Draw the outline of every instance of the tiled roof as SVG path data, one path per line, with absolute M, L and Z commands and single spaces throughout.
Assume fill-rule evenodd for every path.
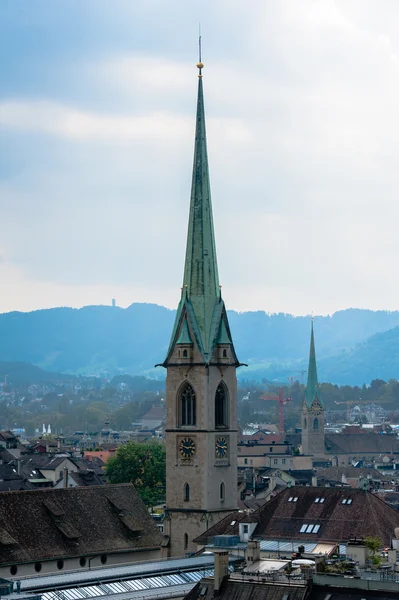
M 0 432 L 0 439 L 10 442 L 11 441 L 17 441 L 18 439 L 11 431 L 7 430 L 3 430 L 1 431 Z
M 24 562 L 28 562 L 95 554 L 105 554 L 160 547 L 161 534 L 132 484 L 115 485 L 59 489 L 49 488 L 29 491 L 5 492 L 0 495 L 0 531 L 6 532 L 14 539 L 15 543 L 5 544 L 0 543 L 0 565 Z M 127 518 L 129 523 L 125 524 Z
M 103 479 L 98 476 L 94 471 L 79 471 L 75 472 L 68 472 L 68 480 L 72 480 L 79 486 L 87 486 L 104 485 Z M 63 480 L 62 476 L 59 481 Z
M 14 463 L 10 464 L 0 464 L 0 481 L 8 481 L 18 479 L 22 479 L 21 475 L 18 475 L 16 460 L 14 465 Z
M 64 461 L 68 460 L 74 463 L 74 460 L 69 456 L 65 454 L 60 455 L 58 454 L 49 454 L 45 453 L 41 454 L 36 454 L 35 453 L 22 455 L 20 459 L 23 463 L 24 467 L 28 469 L 35 469 L 54 470 L 61 465 Z
M 399 452 L 399 441 L 395 434 L 380 434 L 372 432 L 370 433 L 351 433 L 347 434 L 343 433 L 333 433 L 325 435 L 325 445 L 328 454 L 336 454 L 345 453 L 349 454 L 376 453 L 386 453 Z
M 165 407 L 161 406 L 153 406 L 142 418 L 142 420 L 161 420 L 161 421 L 165 419 L 166 413 Z
M 0 492 L 15 491 L 34 489 L 34 485 L 27 480 L 22 478 L 17 479 L 1 481 L 0 484 Z
M 317 476 L 336 481 L 342 481 L 343 474 L 348 479 L 370 478 L 376 480 L 382 480 L 387 479 L 387 475 L 378 471 L 378 470 L 371 468 L 358 468 L 350 466 L 343 466 L 339 467 L 317 468 Z
M 399 513 L 370 492 L 357 489 L 342 488 L 296 487 L 286 488 L 262 507 L 253 513 L 241 512 L 232 513 L 196 539 L 195 542 L 206 544 L 209 538 L 215 535 L 239 535 L 239 522 L 248 519 L 258 523 L 253 535 L 254 538 L 269 539 L 338 542 L 354 538 L 362 538 L 368 536 L 379 537 L 384 544 L 389 544 L 394 534 L 394 529 L 399 526 Z M 320 525 L 314 533 L 301 531 L 305 525 Z M 323 503 L 315 500 L 319 498 L 324 498 Z
M 216 596 L 221 600 L 243 599 L 250 600 L 303 600 L 307 593 L 307 587 L 301 586 L 277 584 L 257 583 L 250 581 L 229 579 L 224 581 L 219 592 L 214 592 L 214 580 L 206 578 L 201 580 L 185 597 L 184 600 L 213 600 Z
M 383 434 L 371 432 L 365 433 L 325 433 L 325 444 L 326 454 L 330 455 L 341 454 L 351 454 L 358 455 L 374 453 L 377 454 L 389 454 L 393 452 L 399 452 L 399 440 L 395 434 Z M 301 444 L 301 434 L 288 434 L 286 437 L 292 446 L 296 447 Z

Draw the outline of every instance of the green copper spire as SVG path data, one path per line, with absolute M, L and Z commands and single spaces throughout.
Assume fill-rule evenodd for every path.
M 217 343 L 232 343 L 224 303 L 221 297 L 219 282 L 211 201 L 211 196 L 206 137 L 202 73 L 203 65 L 200 61 L 197 65 L 199 72 L 193 169 L 189 218 L 182 295 L 178 308 L 166 360 L 162 365 L 166 366 L 176 344 L 182 336 L 185 340 L 190 331 L 206 365 L 212 360 L 213 351 Z M 223 320 L 225 327 L 220 327 Z
M 309 358 L 309 362 L 307 383 L 305 397 L 309 408 L 316 397 L 320 401 L 319 387 L 318 383 L 316 361 L 315 348 L 314 337 L 313 322 L 312 318 L 311 331 L 310 351 Z
M 213 223 L 206 137 L 202 74 L 199 74 L 198 92 L 193 170 L 190 209 L 183 286 L 183 290 L 192 303 L 201 335 L 203 345 L 208 346 L 209 342 L 210 324 L 216 300 L 220 298 L 220 293 Z

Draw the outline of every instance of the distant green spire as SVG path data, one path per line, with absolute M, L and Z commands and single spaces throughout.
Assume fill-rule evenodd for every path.
M 166 360 L 163 364 L 166 365 L 175 345 L 178 341 L 179 332 L 188 325 L 197 345 L 205 363 L 210 362 L 214 348 L 217 343 L 232 343 L 224 303 L 221 297 L 219 282 L 212 211 L 210 184 L 207 149 L 202 74 L 203 65 L 200 61 L 197 65 L 199 73 L 193 169 L 189 218 L 182 295 L 178 308 Z M 226 326 L 221 330 L 221 321 L 226 320 Z M 221 334 L 224 342 L 217 342 Z M 188 322 L 185 326 L 182 319 Z
M 313 401 L 316 397 L 320 400 L 319 388 L 318 384 L 317 371 L 315 349 L 314 337 L 313 322 L 312 318 L 311 329 L 311 336 L 310 347 L 309 362 L 307 383 L 305 396 L 307 405 L 310 407 Z

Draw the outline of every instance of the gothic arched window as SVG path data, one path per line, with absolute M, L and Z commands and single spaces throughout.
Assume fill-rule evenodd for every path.
M 186 532 L 184 535 L 184 549 L 187 550 L 188 546 L 188 535 Z
M 218 386 L 215 396 L 215 427 L 218 428 L 228 427 L 228 398 L 226 386 L 221 382 Z
M 319 426 L 319 422 L 318 418 L 315 418 L 313 424 L 313 428 L 314 430 L 318 430 Z
M 307 420 L 305 417 L 304 422 L 304 429 L 307 429 Z
M 185 483 L 184 486 L 184 501 L 187 502 L 190 500 L 190 487 L 188 483 Z
M 195 393 L 191 385 L 187 383 L 183 388 L 180 393 L 179 410 L 179 422 L 181 426 L 190 425 L 188 426 L 196 425 L 196 400 Z
M 222 482 L 220 485 L 220 500 L 223 501 L 224 501 L 225 497 L 225 484 Z

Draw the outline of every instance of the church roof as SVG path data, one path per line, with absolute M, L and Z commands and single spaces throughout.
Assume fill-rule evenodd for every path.
M 0 541 L 0 565 L 29 562 L 88 555 L 108 554 L 160 548 L 161 536 L 147 509 L 132 484 L 66 488 L 59 489 L 50 488 L 28 491 L 4 492 L 0 494 L 0 531 L 9 536 L 9 541 Z
M 311 335 L 310 348 L 309 359 L 308 374 L 306 390 L 305 395 L 306 403 L 309 408 L 316 397 L 321 403 L 320 394 L 317 373 L 316 358 L 315 351 L 314 334 L 313 321 L 312 319 L 311 330 Z
M 191 331 L 204 362 L 209 364 L 216 343 L 225 343 L 232 344 L 226 312 L 219 283 L 212 209 L 206 135 L 202 72 L 202 63 L 201 63 L 198 86 L 195 143 L 190 207 L 182 294 L 178 309 L 167 355 L 164 365 L 165 367 L 176 343 L 188 343 L 180 340 L 192 339 L 189 331 Z

